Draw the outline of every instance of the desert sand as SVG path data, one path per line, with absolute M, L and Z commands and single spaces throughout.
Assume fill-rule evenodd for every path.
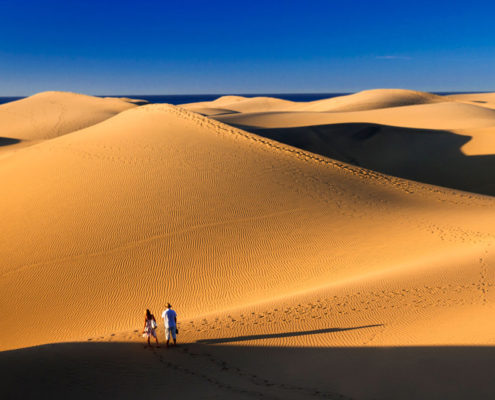
M 260 107 L 254 107 L 257 98 L 229 102 L 229 97 L 211 102 L 210 109 L 206 103 L 185 105 L 189 109 L 236 127 L 328 157 L 387 174 L 426 183 L 495 196 L 495 95 L 487 93 L 444 96 L 405 90 L 382 89 L 367 91 L 350 95 L 307 103 L 294 103 L 289 107 L 275 111 L 262 111 L 268 99 L 259 99 Z M 247 112 L 237 105 L 248 101 L 252 104 Z M 233 112 L 217 112 L 217 103 Z M 279 100 L 274 98 L 274 104 L 279 105 Z
M 128 99 L 101 99 L 65 93 L 44 93 L 0 107 L 0 122 L 4 143 L 0 157 L 1 205 L 0 268 L 0 363 L 3 397 L 134 398 L 139 395 L 159 399 L 167 389 L 180 394 L 180 398 L 221 398 L 440 399 L 490 398 L 495 391 L 493 358 L 495 341 L 495 183 L 494 174 L 495 119 L 494 94 L 443 96 L 404 90 L 377 90 L 304 104 L 269 98 L 224 97 L 215 101 L 178 106 L 160 104 L 140 106 Z M 141 331 L 146 307 L 158 318 L 168 301 L 179 313 L 179 348 L 144 349 Z M 163 323 L 159 320 L 158 338 L 163 341 Z
M 0 107 L 0 158 L 7 152 L 35 144 L 41 141 L 57 137 L 95 124 L 113 116 L 123 111 L 137 106 L 146 102 L 141 100 L 122 98 L 102 98 L 67 92 L 43 92 L 32 96 L 5 104 Z

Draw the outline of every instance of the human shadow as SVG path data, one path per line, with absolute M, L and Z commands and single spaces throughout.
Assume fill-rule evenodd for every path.
M 319 125 L 285 128 L 260 128 L 235 125 L 237 127 L 262 136 L 327 157 L 390 175 L 430 184 L 488 195 L 495 196 L 495 155 L 467 155 L 462 152 L 461 147 L 471 140 L 470 136 L 457 134 L 444 130 L 407 128 L 369 123 L 343 123 L 339 124 Z
M 203 339 L 196 341 L 196 343 L 203 344 L 211 344 L 230 343 L 256 340 L 277 338 L 281 338 L 301 336 L 320 334 L 338 332 L 361 329 L 383 326 L 383 324 L 377 324 L 373 325 L 369 325 L 353 327 L 343 328 L 332 328 L 313 330 L 291 332 L 287 332 L 270 334 L 251 335 L 232 337 L 225 338 L 207 339 Z
M 0 146 L 6 146 L 19 143 L 21 140 L 13 138 L 4 137 L 0 137 Z

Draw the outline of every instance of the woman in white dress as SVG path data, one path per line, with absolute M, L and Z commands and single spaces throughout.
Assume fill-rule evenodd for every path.
M 150 340 L 151 335 L 155 338 L 157 347 L 158 348 L 160 347 L 158 342 L 157 335 L 155 329 L 157 328 L 157 324 L 154 316 L 147 308 L 146 312 L 145 317 L 143 336 L 147 337 L 147 341 L 148 345 L 149 346 L 151 347 Z

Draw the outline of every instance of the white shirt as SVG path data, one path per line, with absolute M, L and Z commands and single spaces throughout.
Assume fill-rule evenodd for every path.
M 175 320 L 177 316 L 176 312 L 172 309 L 166 309 L 162 314 L 162 319 L 163 317 L 164 321 L 165 328 L 171 328 L 176 327 L 176 323 Z

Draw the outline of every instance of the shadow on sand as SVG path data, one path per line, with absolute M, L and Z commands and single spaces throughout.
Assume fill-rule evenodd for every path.
M 468 156 L 461 151 L 461 147 L 471 140 L 471 136 L 465 136 L 442 130 L 415 129 L 367 123 L 346 123 L 342 124 L 319 125 L 290 128 L 275 128 L 265 129 L 235 125 L 237 127 L 262 136 L 327 157 L 398 177 L 426 183 L 488 195 L 495 195 L 495 155 L 484 155 Z
M 456 346 L 380 347 L 329 347 L 325 348 L 217 345 L 208 345 L 196 343 L 182 344 L 176 348 L 144 349 L 142 343 L 87 342 L 53 344 L 0 353 L 0 398 L 11 399 L 49 398 L 58 399 L 116 398 L 121 399 L 150 398 L 163 398 L 164 393 L 180 393 L 180 399 L 250 399 L 254 398 L 291 399 L 324 398 L 332 399 L 490 399 L 495 391 L 495 347 Z
M 300 336 L 320 334 L 346 331 L 383 326 L 382 324 L 377 324 L 371 325 L 345 328 L 333 328 L 314 330 L 294 332 L 287 332 L 272 334 L 250 335 L 224 338 L 199 340 L 195 343 L 206 344 L 214 344 L 229 343 L 265 339 L 278 338 L 295 337 Z
M 4 137 L 0 137 L 0 146 L 6 146 L 19 143 L 21 142 L 21 140 L 13 138 Z

